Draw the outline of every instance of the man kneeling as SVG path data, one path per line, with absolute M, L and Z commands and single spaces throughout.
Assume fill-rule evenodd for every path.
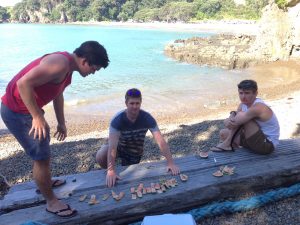
M 241 102 L 236 112 L 232 111 L 229 117 L 224 122 L 226 129 L 222 129 L 220 132 L 220 137 L 221 143 L 211 149 L 213 151 L 232 151 L 236 147 L 241 146 L 259 154 L 268 154 L 274 151 L 279 142 L 280 127 L 276 115 L 272 110 L 264 101 L 257 97 L 257 83 L 253 80 L 243 80 L 238 85 L 239 98 Z
M 162 153 L 167 158 L 167 166 L 174 176 L 179 173 L 179 168 L 174 164 L 170 150 L 160 131 L 154 118 L 147 112 L 140 109 L 142 100 L 141 92 L 137 89 L 129 89 L 126 93 L 125 98 L 125 102 L 127 109 L 120 112 L 112 119 L 109 130 L 108 145 L 103 145 L 97 153 L 96 160 L 102 168 L 107 168 L 106 184 L 110 187 L 114 186 L 116 180 L 120 178 L 115 171 L 115 161 L 117 156 L 121 158 L 123 167 L 125 166 L 139 163 L 143 154 L 143 147 L 146 134 L 148 130 L 150 130 Z

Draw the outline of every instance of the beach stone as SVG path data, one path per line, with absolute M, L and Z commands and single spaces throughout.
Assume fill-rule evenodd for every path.
M 237 35 L 225 34 L 220 34 L 209 37 L 194 37 L 184 40 L 177 40 L 165 46 L 164 54 L 176 60 L 196 64 L 221 67 L 227 69 L 240 69 L 255 65 L 279 60 L 300 59 L 300 55 L 299 51 L 300 47 L 300 5 L 299 1 L 290 1 L 288 10 L 279 9 L 277 4 L 272 0 L 262 11 L 262 16 L 259 22 L 259 30 L 258 34 L 254 36 L 238 34 Z

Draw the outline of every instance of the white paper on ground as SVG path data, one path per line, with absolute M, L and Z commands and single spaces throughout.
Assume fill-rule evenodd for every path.
M 193 218 L 190 214 L 162 214 L 164 215 L 148 216 L 144 217 L 144 219 L 142 223 L 142 225 L 196 225 L 196 224 Z

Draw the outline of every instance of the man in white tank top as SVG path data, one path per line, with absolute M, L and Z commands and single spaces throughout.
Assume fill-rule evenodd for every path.
M 238 107 L 237 111 L 232 111 L 229 117 L 224 122 L 226 129 L 222 129 L 220 132 L 220 137 L 221 143 L 210 149 L 213 151 L 233 151 L 235 147 L 241 146 L 259 154 L 268 154 L 274 151 L 279 142 L 280 127 L 276 116 L 270 107 L 265 104 L 261 99 L 257 98 L 257 83 L 253 80 L 243 80 L 238 85 L 238 89 L 239 97 L 241 102 Z

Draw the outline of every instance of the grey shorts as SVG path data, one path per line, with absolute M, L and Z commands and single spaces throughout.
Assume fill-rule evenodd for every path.
M 1 107 L 1 116 L 3 121 L 7 127 L 10 132 L 12 133 L 28 155 L 34 160 L 46 160 L 50 158 L 50 132 L 48 129 L 47 133 L 46 138 L 41 140 L 35 139 L 34 140 L 33 136 L 28 134 L 31 128 L 32 124 L 32 116 L 29 114 L 25 114 L 17 113 L 12 111 L 6 106 L 2 102 Z

